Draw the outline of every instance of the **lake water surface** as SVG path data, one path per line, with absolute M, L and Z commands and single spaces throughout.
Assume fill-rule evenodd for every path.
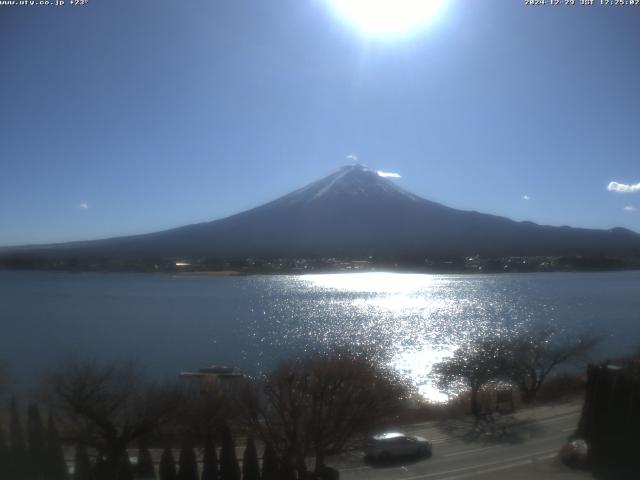
M 376 346 L 389 352 L 392 365 L 410 375 L 428 397 L 439 398 L 428 379 L 430 367 L 465 341 L 488 332 L 507 332 L 515 326 L 553 324 L 570 336 L 588 332 L 605 336 L 598 354 L 615 356 L 640 347 L 640 272 L 503 274 L 499 275 L 445 275 L 365 273 L 289 276 L 203 277 L 142 274 L 25 272 L 0 271 L 0 360 L 6 360 L 19 383 L 29 383 L 50 364 L 69 352 L 102 359 L 137 358 L 151 375 L 176 375 L 179 371 L 214 364 L 235 365 L 252 374 L 269 368 L 279 359 L 329 347 L 344 345 Z

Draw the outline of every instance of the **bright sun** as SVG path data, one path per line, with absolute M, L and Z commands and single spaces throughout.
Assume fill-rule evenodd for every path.
M 404 35 L 423 26 L 436 15 L 446 0 L 329 0 L 337 14 L 352 24 L 365 35 L 378 37 Z

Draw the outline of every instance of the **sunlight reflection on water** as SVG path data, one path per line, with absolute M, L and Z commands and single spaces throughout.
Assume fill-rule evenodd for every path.
M 347 342 L 384 348 L 390 354 L 392 365 L 412 379 L 423 395 L 434 401 L 446 400 L 447 396 L 435 387 L 428 375 L 434 364 L 451 355 L 455 348 L 475 335 L 480 335 L 489 327 L 481 315 L 469 320 L 463 313 L 473 307 L 473 299 L 460 299 L 456 292 L 456 284 L 460 278 L 437 275 L 381 273 L 349 273 L 351 274 L 308 275 L 297 278 L 303 288 L 311 289 L 318 295 L 340 292 L 342 300 L 338 300 L 340 321 L 330 321 L 331 329 L 326 325 L 318 331 L 325 342 L 337 344 Z M 330 313 L 334 305 L 325 306 Z
M 175 277 L 159 275 L 0 271 L 0 319 L 7 319 L 0 341 L 1 360 L 10 358 L 15 378 L 35 379 L 63 354 L 73 351 L 97 359 L 129 358 L 149 367 L 149 375 L 164 376 L 214 363 L 238 366 L 251 375 L 265 373 L 282 361 L 333 348 L 348 347 L 388 352 L 389 364 L 410 376 L 423 393 L 431 399 L 443 399 L 429 378 L 431 366 L 463 343 L 488 333 L 506 335 L 518 328 L 551 324 L 568 337 L 586 333 L 604 336 L 599 354 L 611 357 L 634 351 L 640 344 L 638 324 L 640 272 L 423 275 L 380 273 L 360 273 L 313 275 L 263 275 L 236 277 Z
M 284 355 L 304 355 L 314 351 L 336 348 L 360 348 L 384 353 L 390 365 L 408 376 L 423 395 L 433 401 L 446 400 L 447 394 L 438 390 L 431 375 L 432 366 L 452 354 L 458 346 L 488 335 L 507 336 L 518 330 L 554 326 L 562 336 L 574 336 L 581 333 L 599 334 L 616 323 L 615 331 L 627 332 L 613 341 L 631 343 L 638 333 L 629 336 L 632 321 L 630 316 L 635 274 L 525 274 L 493 275 L 473 274 L 441 275 L 368 272 L 356 273 L 264 277 L 257 281 L 267 294 L 260 303 L 265 306 L 264 315 L 248 326 L 251 332 L 267 331 L 266 345 L 276 352 L 271 358 L 276 361 Z M 264 365 L 268 366 L 269 359 L 266 354 Z

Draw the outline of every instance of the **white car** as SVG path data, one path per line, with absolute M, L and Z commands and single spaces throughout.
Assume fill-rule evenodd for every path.
M 407 456 L 413 455 L 418 456 L 429 456 L 432 452 L 432 444 L 426 439 L 419 436 L 408 435 L 398 432 L 388 432 L 373 436 L 368 441 L 365 448 L 365 456 L 371 459 L 383 460 L 388 460 L 394 457 Z

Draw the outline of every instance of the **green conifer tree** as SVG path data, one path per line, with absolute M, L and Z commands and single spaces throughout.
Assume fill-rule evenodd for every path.
M 199 478 L 198 474 L 197 459 L 194 450 L 189 442 L 185 442 L 180 452 L 179 463 L 178 480 L 198 480 Z
M 95 462 L 93 470 L 93 474 L 94 480 L 109 480 L 106 470 L 106 466 L 104 457 L 100 454 L 98 454 Z
M 175 461 L 171 448 L 165 448 L 161 456 L 159 470 L 159 476 L 160 480 L 177 480 L 177 477 Z
M 47 475 L 44 477 L 48 480 L 68 480 L 68 469 L 64 457 L 63 449 L 56 425 L 52 415 L 49 415 L 47 425 Z
M 242 472 L 242 480 L 260 480 L 260 474 L 256 447 L 253 438 L 249 435 L 243 457 Z
M 139 447 L 138 458 L 138 462 L 135 471 L 136 477 L 141 480 L 155 480 L 155 472 L 152 455 L 148 449 L 142 444 Z
M 10 461 L 10 456 L 9 449 L 7 445 L 4 430 L 0 424 L 0 478 L 9 478 Z
M 215 444 L 211 436 L 208 436 L 207 440 L 205 441 L 205 445 L 203 459 L 203 468 L 201 480 L 219 480 L 218 461 L 216 449 Z
M 10 447 L 10 473 L 12 480 L 29 480 L 29 475 L 27 453 L 24 434 L 20 420 L 19 413 L 16 401 L 12 399 L 10 409 L 10 423 L 9 427 Z
M 275 451 L 271 445 L 267 444 L 263 453 L 262 472 L 262 480 L 280 480 L 279 462 Z
M 129 459 L 128 455 L 126 452 L 121 457 L 118 463 L 117 476 L 116 480 L 134 480 L 133 473 Z
M 290 457 L 285 456 L 281 458 L 280 469 L 280 480 L 296 480 L 296 476 L 294 468 Z
M 240 480 L 240 470 L 235 450 L 235 445 L 229 427 L 225 424 L 222 430 L 222 441 L 220 457 L 220 480 Z
M 47 459 L 46 436 L 44 427 L 40 413 L 36 404 L 30 404 L 28 408 L 27 425 L 28 453 L 29 477 L 33 480 L 41 480 L 45 479 Z
M 78 444 L 76 446 L 74 464 L 74 480 L 94 480 L 93 472 L 91 467 L 91 463 L 88 455 L 86 447 L 84 445 Z

